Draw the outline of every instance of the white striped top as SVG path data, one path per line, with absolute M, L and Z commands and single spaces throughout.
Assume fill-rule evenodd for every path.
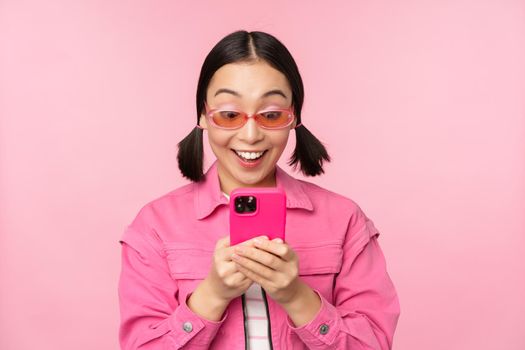
M 270 344 L 268 336 L 268 329 L 269 325 L 264 298 L 260 284 L 253 283 L 245 293 L 245 306 L 244 311 L 247 318 L 247 327 L 246 332 L 248 348 L 250 350 L 270 350 Z M 223 192 L 225 196 L 229 201 L 229 196 Z
M 245 312 L 247 316 L 248 325 L 247 329 L 248 349 L 253 350 L 269 350 L 270 346 L 268 336 L 268 328 L 269 324 L 264 299 L 263 301 L 262 289 L 260 285 L 253 283 L 245 293 Z

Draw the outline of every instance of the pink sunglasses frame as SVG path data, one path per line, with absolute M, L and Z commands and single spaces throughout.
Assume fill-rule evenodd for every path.
M 215 128 L 226 130 L 235 130 L 241 128 L 245 125 L 249 118 L 254 118 L 258 126 L 264 129 L 269 130 L 278 130 L 283 129 L 291 125 L 296 117 L 293 109 L 293 105 L 286 109 L 269 109 L 258 111 L 250 115 L 242 111 L 234 109 L 228 109 L 220 108 L 210 109 L 207 103 L 205 102 L 206 117 Z M 257 115 L 262 112 L 266 112 L 269 111 L 285 111 L 289 112 L 291 116 L 290 121 L 286 125 L 276 128 L 269 128 L 264 126 L 258 122 Z M 233 128 L 226 128 L 218 125 L 213 121 L 212 113 L 222 110 L 225 111 L 233 111 L 242 113 L 244 116 L 244 123 L 237 127 Z M 294 128 L 296 128 L 302 125 L 302 123 L 298 123 Z M 198 124 L 197 124 L 198 129 L 205 129 Z

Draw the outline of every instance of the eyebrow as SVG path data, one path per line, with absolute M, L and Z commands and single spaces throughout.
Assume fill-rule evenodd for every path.
M 268 91 L 261 96 L 261 98 L 265 98 L 272 95 L 280 95 L 286 99 L 288 97 L 279 89 L 275 89 Z M 222 89 L 217 90 L 214 96 L 216 96 L 221 93 L 228 93 L 238 97 L 242 97 L 243 96 L 239 93 L 233 90 L 225 88 L 220 88 Z

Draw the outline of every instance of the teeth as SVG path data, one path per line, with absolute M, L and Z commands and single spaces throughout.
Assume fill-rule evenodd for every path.
M 252 159 L 250 160 L 256 159 L 262 156 L 264 152 L 246 152 L 236 151 L 237 154 L 243 158 L 248 159 Z

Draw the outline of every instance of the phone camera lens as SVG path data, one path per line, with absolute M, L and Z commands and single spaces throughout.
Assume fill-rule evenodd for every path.
M 247 199 L 246 203 L 247 211 L 250 212 L 255 212 L 256 210 L 256 198 L 253 196 L 248 196 Z
M 256 206 L 257 208 L 256 201 L 257 203 L 256 198 L 255 196 L 240 196 L 235 198 L 234 206 L 235 208 L 235 212 L 240 214 L 245 213 L 251 213 L 256 211 Z
M 235 198 L 235 211 L 238 213 L 243 213 L 245 208 L 245 206 L 244 201 L 242 196 Z

